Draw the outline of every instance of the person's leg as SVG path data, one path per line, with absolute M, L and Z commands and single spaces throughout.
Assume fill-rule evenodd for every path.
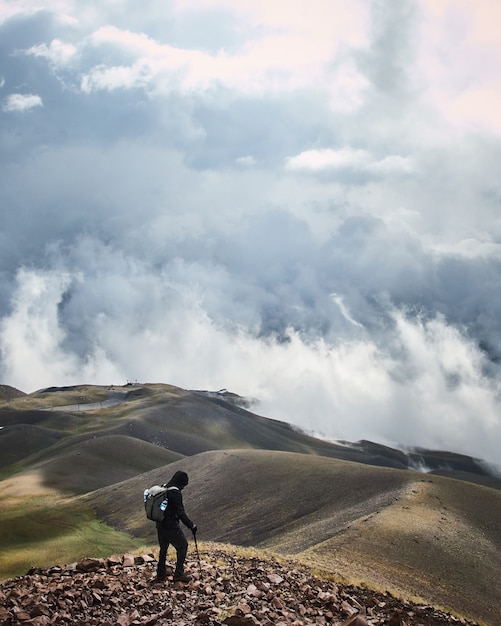
M 177 555 L 176 566 L 174 574 L 174 579 L 183 575 L 184 571 L 184 565 L 187 553 L 188 543 L 184 534 L 180 528 L 178 528 L 169 530 L 169 541 L 176 550 Z
M 169 540 L 164 530 L 161 525 L 157 525 L 158 542 L 160 548 L 158 561 L 157 566 L 157 580 L 161 580 L 166 578 L 166 561 L 169 544 Z

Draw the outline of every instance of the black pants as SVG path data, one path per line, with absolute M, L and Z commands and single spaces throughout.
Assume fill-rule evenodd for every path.
M 174 575 L 179 576 L 184 573 L 184 564 L 187 554 L 188 542 L 183 532 L 179 526 L 172 528 L 167 528 L 161 524 L 157 524 L 158 539 L 160 550 L 157 568 L 157 577 L 162 578 L 166 576 L 166 556 L 170 544 L 175 548 L 177 554 L 176 565 Z

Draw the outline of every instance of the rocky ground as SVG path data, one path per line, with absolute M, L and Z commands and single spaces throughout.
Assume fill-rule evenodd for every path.
M 362 588 L 337 583 L 312 575 L 311 571 L 295 563 L 270 558 L 237 555 L 215 547 L 201 550 L 199 562 L 196 556 L 187 564 L 193 579 L 190 583 L 153 582 L 156 566 L 155 558 L 151 553 L 139 556 L 127 555 L 104 560 L 88 558 L 72 565 L 30 570 L 26 575 L 0 582 L 0 623 L 7 626 L 21 624 L 43 626 L 50 624 L 72 624 L 111 626 L 152 625 L 249 626 L 305 626 L 309 625 L 358 626 L 440 626 L 461 624 L 473 626 L 473 622 L 458 618 L 429 606 L 419 605 Z

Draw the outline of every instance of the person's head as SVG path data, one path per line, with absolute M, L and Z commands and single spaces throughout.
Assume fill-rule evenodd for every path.
M 167 486 L 173 486 L 177 487 L 181 490 L 187 485 L 189 481 L 187 472 L 181 471 L 176 471 L 170 480 Z

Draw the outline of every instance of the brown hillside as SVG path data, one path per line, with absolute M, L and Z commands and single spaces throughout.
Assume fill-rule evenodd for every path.
M 16 463 L 42 450 L 49 448 L 65 436 L 64 433 L 54 430 L 43 429 L 36 425 L 21 423 L 2 430 L 0 438 L 0 467 L 6 467 Z
M 501 605 L 501 591 L 497 583 L 501 562 L 501 529 L 495 520 L 501 519 L 501 493 L 496 490 L 440 477 L 429 478 L 417 473 L 291 453 L 240 450 L 211 452 L 195 456 L 121 483 L 119 506 L 113 488 L 106 488 L 84 497 L 110 524 L 139 536 L 155 538 L 154 524 L 146 520 L 139 504 L 143 488 L 151 484 L 165 482 L 176 469 L 184 469 L 191 475 L 185 498 L 187 511 L 200 527 L 202 539 L 270 549 L 298 557 L 333 574 L 406 596 L 421 598 L 433 605 L 456 611 L 494 625 L 497 607 Z
M 155 526 L 145 519 L 141 497 L 144 487 L 167 481 L 176 469 L 187 469 L 192 479 L 186 491 L 187 510 L 200 526 L 202 539 L 265 548 L 298 558 L 338 577 L 412 597 L 496 624 L 493 614 L 501 599 L 496 572 L 501 571 L 500 546 L 501 491 L 483 487 L 475 482 L 501 487 L 501 481 L 488 473 L 481 461 L 454 453 L 420 450 L 412 454 L 367 441 L 335 444 L 310 437 L 287 424 L 253 414 L 238 404 L 238 396 L 209 392 L 192 392 L 162 384 L 113 387 L 80 386 L 48 389 L 4 402 L 0 408 L 0 451 L 4 464 L 0 486 L 0 576 L 23 573 L 30 563 L 46 565 L 80 558 L 87 546 L 94 546 L 100 557 L 155 541 Z M 407 470 L 410 461 L 450 473 L 451 479 Z M 111 525 L 96 521 L 96 514 Z M 120 534 L 121 529 L 135 536 Z
M 238 404 L 238 396 L 225 392 L 194 392 L 163 384 L 136 384 L 116 387 L 82 385 L 69 387 L 53 387 L 4 403 L 0 408 L 0 456 L 5 476 L 48 460 L 58 464 L 57 457 L 66 454 L 65 449 L 82 445 L 82 441 L 118 436 L 148 443 L 182 457 L 212 450 L 253 448 L 314 454 L 380 466 L 407 469 L 411 462 L 427 465 L 435 472 L 447 471 L 453 476 L 501 489 L 501 480 L 489 474 L 484 464 L 464 455 L 420 450 L 415 453 L 405 452 L 367 441 L 337 444 L 309 436 L 286 423 L 255 415 Z M 79 461 L 71 467 L 73 482 L 66 480 L 60 486 L 66 492 L 70 484 L 81 486 L 87 481 L 96 487 L 110 483 L 108 465 L 93 462 L 86 465 Z M 112 478 L 122 481 L 131 475 L 127 470 L 120 474 L 119 467 L 127 467 L 128 459 L 119 460 L 117 450 L 113 457 L 118 461 Z M 57 474 L 50 470 L 52 463 L 41 466 L 47 470 L 47 481 L 52 487 Z M 137 472 L 148 470 L 152 464 L 147 464 Z M 124 448 L 123 457 L 129 456 L 129 448 Z M 81 493 L 80 486 L 74 493 Z
M 41 463 L 32 465 L 33 469 L 38 470 L 43 474 L 45 485 L 66 493 L 83 494 L 120 481 L 127 477 L 133 477 L 147 469 L 151 469 L 177 461 L 183 456 L 144 441 L 122 435 L 110 435 L 80 441 L 64 447 L 60 454 Z
M 15 388 L 8 385 L 3 385 L 3 383 L 0 387 L 0 402 L 5 401 L 9 401 L 13 399 L 22 397 L 26 395 L 25 393 Z

